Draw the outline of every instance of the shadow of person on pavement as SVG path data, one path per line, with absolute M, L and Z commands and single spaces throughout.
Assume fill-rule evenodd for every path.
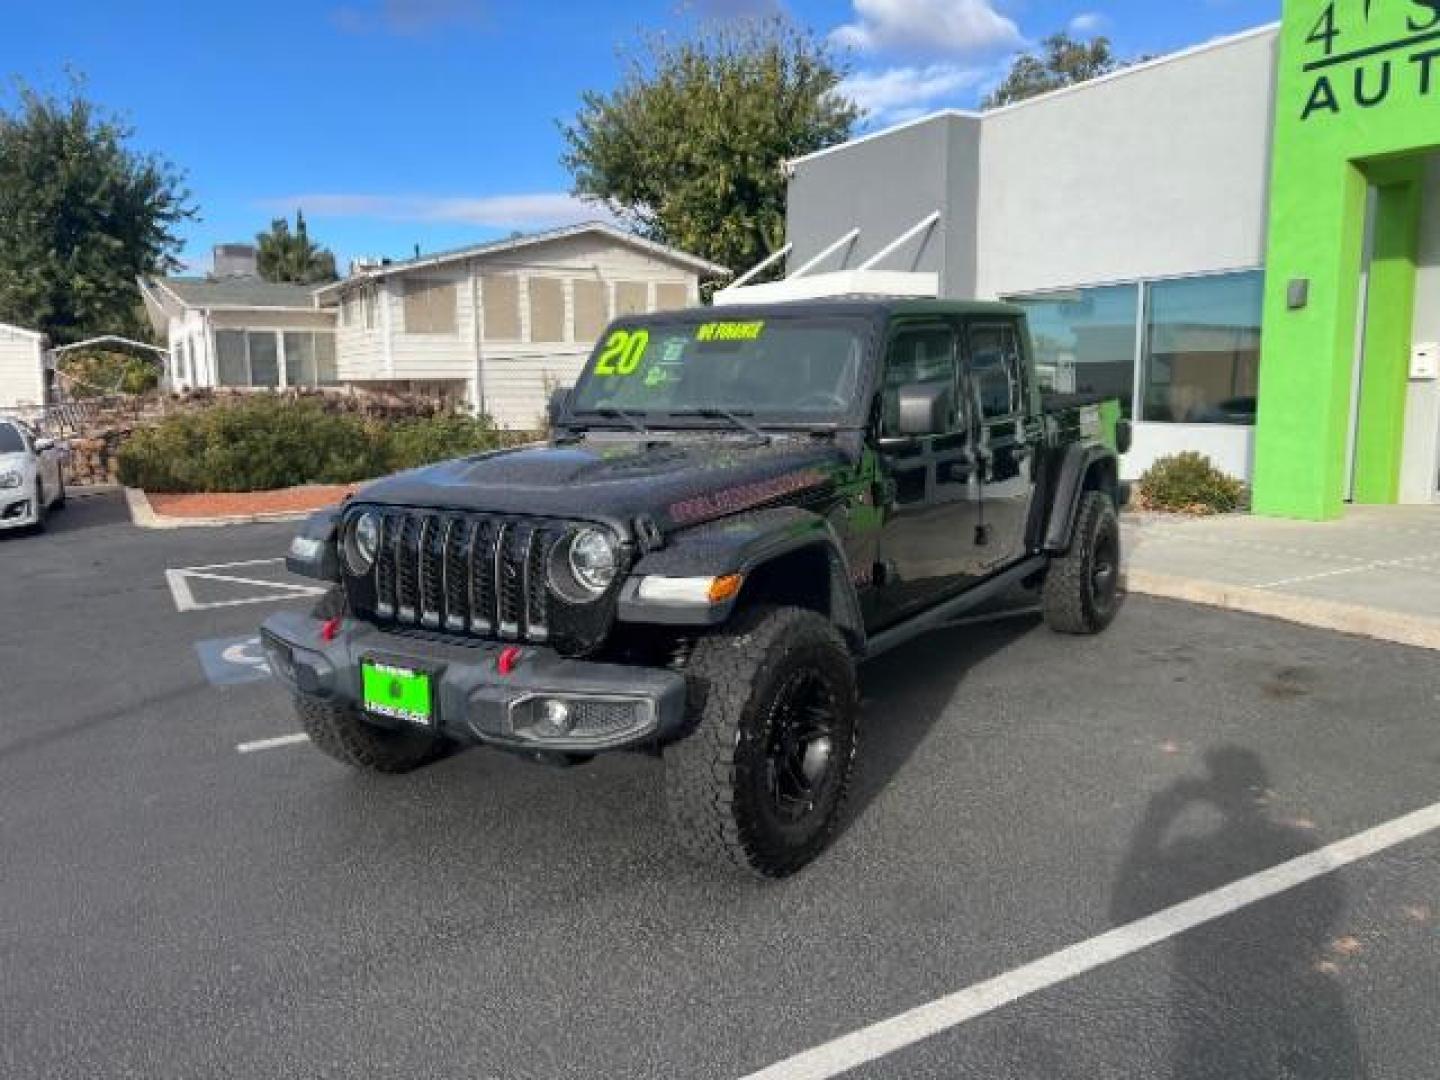
M 1176 1080 L 1356 1080 L 1366 1075 L 1357 1037 L 1333 965 L 1323 955 L 1345 904 L 1341 882 L 1334 875 L 1325 875 L 1299 888 L 1185 932 L 1172 943 L 1173 967 L 1166 1020 Z M 1207 776 L 1180 779 L 1152 799 L 1118 875 L 1112 907 L 1112 922 L 1122 925 L 1315 850 L 1317 846 L 1303 831 L 1271 820 L 1264 807 L 1269 778 L 1258 755 L 1239 747 L 1221 747 L 1206 754 Z

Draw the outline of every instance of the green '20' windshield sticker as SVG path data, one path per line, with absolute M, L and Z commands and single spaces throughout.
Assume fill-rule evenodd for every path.
M 608 337 L 593 372 L 601 376 L 629 376 L 638 369 L 648 347 L 650 335 L 646 329 L 637 329 L 632 331 L 616 330 Z
M 700 342 L 739 341 L 753 341 L 759 339 L 764 329 L 764 320 L 744 322 L 711 322 L 700 325 L 696 332 L 696 340 Z

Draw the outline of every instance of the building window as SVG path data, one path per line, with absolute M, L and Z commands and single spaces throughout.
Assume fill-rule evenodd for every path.
M 487 340 L 520 341 L 519 295 L 518 278 L 513 275 L 483 275 L 482 280 L 482 304 L 484 320 L 484 335 Z
M 337 381 L 336 375 L 334 334 L 323 332 L 296 331 L 284 333 L 286 380 L 288 386 L 310 387 L 332 385 Z
M 1159 282 L 1149 285 L 1143 370 L 1142 421 L 1253 425 L 1256 411 L 1263 299 L 1263 272 L 1248 272 Z
M 279 370 L 277 336 L 274 331 L 259 331 L 246 333 L 249 358 L 250 386 L 272 388 L 279 386 Z
M 572 282 L 574 315 L 574 340 L 578 342 L 592 342 L 599 338 L 608 322 L 607 288 L 604 282 L 591 279 L 578 279 Z
M 236 330 L 216 330 L 215 335 L 218 385 L 229 387 L 242 387 L 250 385 L 245 332 Z
M 564 306 L 564 286 L 561 279 L 533 276 L 529 280 L 530 338 L 531 342 L 560 342 L 564 340 L 565 315 Z
M 628 282 L 622 281 L 615 284 L 615 304 L 617 316 L 621 316 L 646 313 L 648 307 L 648 285 L 643 282 Z
M 404 320 L 405 332 L 411 334 L 435 334 L 452 335 L 457 332 L 457 291 L 454 282 L 420 279 L 407 279 L 404 284 Z
M 680 310 L 688 307 L 689 297 L 689 290 L 688 285 L 682 282 L 661 282 L 656 284 L 656 308 L 660 311 Z
M 1038 381 L 1043 390 L 1119 398 L 1125 417 L 1131 417 L 1134 393 L 1136 344 L 1140 290 L 1138 285 L 1128 284 L 1015 297 L 1011 299 L 1026 311 L 1033 340 Z

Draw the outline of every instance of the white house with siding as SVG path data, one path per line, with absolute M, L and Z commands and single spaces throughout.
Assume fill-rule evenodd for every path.
M 53 369 L 53 359 L 44 334 L 0 322 L 0 409 L 20 411 L 42 407 L 47 404 Z
M 682 251 L 640 238 L 604 223 L 586 223 L 402 261 L 367 265 L 343 280 L 321 287 L 270 284 L 254 276 L 253 263 L 236 262 L 237 247 L 227 248 L 225 278 L 144 278 L 139 284 L 155 329 L 168 340 L 167 381 L 176 388 L 227 386 L 265 388 L 346 385 L 428 392 L 465 402 L 507 427 L 529 428 L 542 416 L 551 386 L 572 383 L 606 324 L 618 315 L 679 308 L 699 303 L 699 282 L 727 275 L 726 269 Z
M 477 245 L 402 262 L 372 266 L 315 292 L 323 310 L 337 311 L 337 376 L 342 383 L 382 383 L 461 396 L 505 427 L 530 427 L 543 412 L 550 387 L 573 382 L 606 323 L 619 315 L 679 308 L 699 303 L 699 282 L 728 274 L 722 266 L 600 223 L 589 223 Z

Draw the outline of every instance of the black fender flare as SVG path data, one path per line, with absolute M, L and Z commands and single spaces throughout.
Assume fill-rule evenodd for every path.
M 718 625 L 728 620 L 744 594 L 720 603 L 660 603 L 639 598 L 640 578 L 652 575 L 676 577 L 717 577 L 735 574 L 750 576 L 768 564 L 801 551 L 817 551 L 824 555 L 829 616 L 856 652 L 863 649 L 865 636 L 860 604 L 844 548 L 830 521 L 819 513 L 797 507 L 778 507 L 723 519 L 671 535 L 663 548 L 646 554 L 634 565 L 620 593 L 618 617 L 625 622 L 701 627 Z
M 1108 447 L 1093 444 L 1070 446 L 1059 464 L 1052 489 L 1051 508 L 1042 546 L 1047 553 L 1062 554 L 1069 549 L 1082 495 L 1089 487 L 1107 491 L 1118 506 L 1120 501 L 1118 486 L 1118 455 Z M 1098 472 L 1100 476 L 1094 481 L 1088 480 Z

